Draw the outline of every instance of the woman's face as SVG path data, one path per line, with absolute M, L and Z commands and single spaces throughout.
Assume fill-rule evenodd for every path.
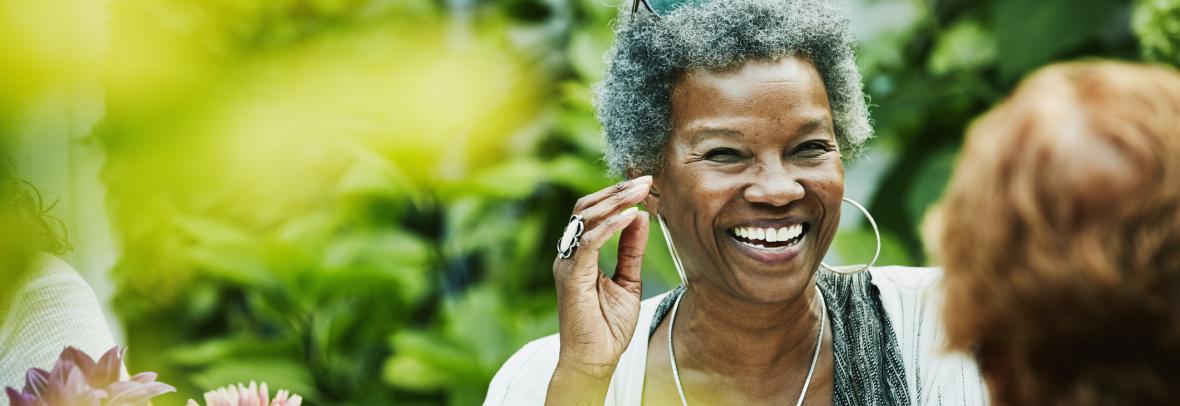
M 707 283 L 737 297 L 760 302 L 782 301 L 794 298 L 807 288 L 833 237 L 838 224 L 844 176 L 824 82 L 811 62 L 803 57 L 785 57 L 775 62 L 753 61 L 725 71 L 691 70 L 684 75 L 671 93 L 673 132 L 663 148 L 665 167 L 655 178 L 649 206 L 665 217 L 691 284 Z

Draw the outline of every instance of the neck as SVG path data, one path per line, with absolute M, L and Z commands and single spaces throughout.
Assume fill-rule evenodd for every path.
M 691 285 L 681 301 L 673 334 L 678 361 L 683 367 L 734 377 L 744 375 L 764 376 L 775 371 L 799 370 L 805 373 L 815 350 L 816 337 L 819 332 L 822 305 L 812 278 L 796 297 L 780 302 L 760 303 L 743 300 L 707 284 Z

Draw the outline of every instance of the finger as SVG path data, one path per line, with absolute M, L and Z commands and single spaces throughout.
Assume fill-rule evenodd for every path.
M 624 192 L 610 195 L 600 201 L 594 205 L 576 213 L 584 219 L 587 229 L 594 228 L 602 221 L 624 210 L 629 207 L 632 207 L 642 202 L 648 195 L 650 191 L 650 185 L 646 184 L 638 184 L 633 187 L 629 188 Z
M 574 256 L 575 264 L 572 271 L 572 276 L 590 278 L 597 278 L 599 272 L 598 263 L 598 257 L 601 247 L 611 236 L 620 231 L 633 221 L 638 211 L 638 207 L 631 207 L 604 220 L 597 226 L 588 230 L 581 236 L 578 249 Z
M 580 198 L 575 204 L 574 209 L 574 214 L 582 211 L 600 202 L 605 198 L 627 192 L 627 190 L 635 186 L 643 184 L 650 186 L 652 179 L 651 175 L 647 175 L 614 184 L 584 197 Z
M 641 291 L 641 269 L 650 227 L 650 218 L 646 212 L 640 211 L 626 228 L 622 232 L 619 242 L 617 266 L 613 278 L 614 282 L 626 289 L 638 292 Z

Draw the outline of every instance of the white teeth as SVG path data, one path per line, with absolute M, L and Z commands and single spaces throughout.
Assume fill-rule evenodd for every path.
M 789 248 L 785 246 L 779 247 L 767 247 L 761 244 L 757 244 L 744 241 L 740 241 L 741 244 L 757 249 L 761 250 L 770 251 L 783 251 Z
M 781 228 L 779 231 L 780 239 L 783 240 L 790 240 L 796 238 L 800 234 L 801 230 L 801 225 L 793 225 L 793 226 Z
M 796 224 L 791 226 L 776 228 L 737 227 L 732 230 L 733 234 L 741 238 L 752 240 L 760 240 L 766 242 L 781 242 L 790 241 L 800 237 L 803 231 L 802 224 Z

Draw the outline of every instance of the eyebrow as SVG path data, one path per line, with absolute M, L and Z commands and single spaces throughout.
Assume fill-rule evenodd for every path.
M 694 133 L 691 140 L 694 145 L 711 138 L 740 138 L 745 135 L 742 132 L 734 130 L 719 128 L 707 128 L 702 130 L 701 130 Z
M 723 128 L 706 128 L 695 132 L 692 136 L 691 141 L 694 145 L 711 138 L 742 138 L 745 134 L 740 131 Z M 830 129 L 830 121 L 825 117 L 821 118 L 817 118 L 810 120 L 795 130 L 795 136 L 798 136 L 810 133 L 820 129 Z
M 816 118 L 809 121 L 803 125 L 798 128 L 795 133 L 797 135 L 801 135 L 810 133 L 820 129 L 830 129 L 830 120 L 823 118 Z

